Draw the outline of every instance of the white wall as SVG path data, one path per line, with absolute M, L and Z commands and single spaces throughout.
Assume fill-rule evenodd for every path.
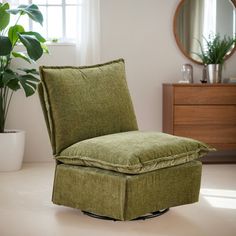
M 101 30 L 102 34 L 101 47 L 101 57 L 103 62 L 121 57 L 126 60 L 127 79 L 133 100 L 140 129 L 161 131 L 162 127 L 162 83 L 167 82 L 177 82 L 181 77 L 180 71 L 182 64 L 189 62 L 180 52 L 176 45 L 172 31 L 172 22 L 175 9 L 179 1 L 174 0 L 101 0 Z M 27 131 L 27 140 L 25 157 L 24 161 L 46 161 L 50 160 L 51 152 L 49 141 L 37 95 L 27 99 L 26 100 L 22 92 L 18 92 L 15 97 L 9 114 L 8 127 L 13 128 L 19 128 Z M 73 46 L 51 46 L 51 56 L 44 57 L 39 64 L 64 65 L 73 65 L 75 62 L 74 50 Z M 231 75 L 236 75 L 236 53 L 226 64 L 225 78 Z M 201 66 L 194 65 L 194 78 L 196 82 L 200 80 L 201 76 Z
M 182 55 L 176 45 L 172 30 L 172 23 L 175 10 L 179 2 L 179 0 L 102 0 L 101 13 L 102 18 L 101 22 L 102 28 L 102 57 L 103 61 L 109 60 L 113 58 L 124 57 L 127 65 L 127 77 L 134 103 L 140 128 L 146 130 L 154 130 L 161 131 L 162 127 L 162 83 L 171 82 L 177 82 L 181 77 L 181 67 L 183 63 L 192 63 Z M 223 74 L 226 78 L 230 75 L 236 75 L 236 54 L 227 63 L 227 73 Z M 202 67 L 194 64 L 194 81 L 197 82 L 201 79 Z

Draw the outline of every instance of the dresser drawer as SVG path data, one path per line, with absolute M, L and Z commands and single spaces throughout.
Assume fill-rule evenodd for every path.
M 207 105 L 208 104 L 236 104 L 236 86 L 229 87 L 227 86 L 222 87 L 218 86 L 213 87 L 205 86 L 207 87 L 201 86 L 175 86 L 174 89 L 174 104 L 203 104 Z
M 221 105 L 212 105 L 214 106 L 206 105 L 207 106 L 201 105 L 190 105 L 186 106 L 182 105 L 175 105 L 174 108 L 174 124 L 177 125 L 189 125 L 193 124 L 206 125 L 236 125 L 236 105 L 229 105 L 225 106 Z
M 221 151 L 212 155 L 216 155 L 213 161 L 209 158 L 208 163 L 216 160 L 220 162 L 229 161 L 236 163 L 236 85 L 234 84 L 163 84 L 163 132 L 180 136 L 192 138 L 204 142 Z M 235 154 L 235 155 L 228 158 L 228 152 Z
M 199 140 L 203 142 L 205 142 L 209 144 L 212 143 L 218 144 L 225 143 L 232 144 L 236 143 L 236 126 L 232 125 L 181 125 L 175 125 L 174 128 L 174 134 L 178 136 L 188 137 Z

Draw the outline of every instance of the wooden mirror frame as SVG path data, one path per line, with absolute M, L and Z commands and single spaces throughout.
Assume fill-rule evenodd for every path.
M 181 0 L 178 5 L 175 11 L 173 23 L 173 29 L 174 37 L 178 47 L 183 54 L 191 61 L 197 64 L 202 65 L 203 65 L 203 63 L 196 60 L 192 58 L 187 54 L 182 45 L 177 34 L 176 26 L 177 20 L 178 15 L 181 8 L 185 1 L 189 1 L 187 0 Z M 234 53 L 236 50 L 236 45 L 235 45 L 231 52 L 225 57 L 225 61 L 231 57 Z M 236 8 L 236 0 L 231 0 L 231 1 L 235 8 Z

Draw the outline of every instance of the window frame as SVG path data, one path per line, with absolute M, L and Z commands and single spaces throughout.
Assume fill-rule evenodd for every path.
M 76 0 L 79 2 L 76 4 L 68 4 L 67 5 L 66 0 L 61 0 L 61 4 L 48 4 L 48 2 L 47 0 L 45 4 L 37 4 L 35 3 L 38 7 L 45 7 L 46 9 L 46 18 L 44 14 L 44 20 L 43 27 L 45 27 L 46 31 L 46 36 L 44 35 L 47 41 L 52 42 L 53 39 L 58 39 L 58 42 L 56 43 L 67 44 L 74 44 L 76 39 L 77 38 L 68 38 L 66 34 L 66 7 L 69 6 L 80 7 L 82 4 L 80 0 Z M 61 7 L 62 9 L 62 37 L 58 38 L 54 37 L 52 38 L 48 37 L 48 7 Z M 33 20 L 29 18 L 28 21 L 29 27 L 29 31 L 33 31 Z M 34 4 L 34 2 L 33 0 L 27 0 L 28 2 L 28 4 Z M 10 4 L 14 7 L 17 7 L 17 4 Z M 3 0 L 3 2 L 8 2 L 7 0 Z

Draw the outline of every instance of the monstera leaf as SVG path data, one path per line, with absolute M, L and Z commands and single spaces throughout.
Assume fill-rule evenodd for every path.
M 20 14 L 22 15 L 27 14 L 30 18 L 36 22 L 40 23 L 42 26 L 43 20 L 43 16 L 41 12 L 39 10 L 38 6 L 34 4 L 29 4 L 31 5 L 20 5 L 15 9 L 13 9 L 7 10 L 7 12 L 15 15 L 19 13 Z
M 8 36 L 13 46 L 14 45 L 15 45 L 19 38 L 18 33 L 23 33 L 25 31 L 23 27 L 24 26 L 19 25 L 15 25 L 11 27 L 10 27 L 8 32 Z
M 10 39 L 8 37 L 4 36 L 0 36 L 0 56 L 6 56 L 10 54 L 12 49 L 12 45 Z
M 5 4 L 0 3 L 0 31 L 4 29 L 8 26 L 10 20 L 10 16 L 8 12 L 7 11 L 9 8 L 9 4 L 7 3 L 3 3 Z
M 30 96 L 34 94 L 37 87 L 37 85 L 40 80 L 32 75 L 28 74 L 20 76 L 19 77 L 19 81 L 21 85 L 24 90 L 26 97 Z
M 43 21 L 43 17 L 37 5 L 33 4 L 27 5 L 20 5 L 14 9 L 10 9 L 8 3 L 0 3 L 0 74 L 0 133 L 3 133 L 5 128 L 5 123 L 8 112 L 9 105 L 10 105 L 13 93 L 19 89 L 23 89 L 27 97 L 33 95 L 35 92 L 39 81 L 37 69 L 15 68 L 11 64 L 12 59 L 16 58 L 18 59 L 22 59 L 29 63 L 34 63 L 41 57 L 44 52 L 48 53 L 47 45 L 43 44 L 47 41 L 39 33 L 32 31 L 25 32 L 24 27 L 18 23 L 20 18 L 24 15 L 27 16 L 34 21 L 39 23 L 42 25 Z M 18 15 L 16 23 L 10 26 L 10 14 Z M 20 48 L 24 48 L 22 52 L 14 48 L 19 42 L 23 44 Z
M 43 54 L 43 50 L 39 41 L 33 37 L 31 36 L 18 33 L 19 38 L 20 40 L 26 48 L 28 53 L 29 57 L 35 61 L 39 59 L 42 55 Z
M 3 76 L 2 83 L 3 81 L 4 85 L 8 87 L 14 91 L 18 90 L 19 89 L 20 89 L 19 81 L 17 77 L 17 73 L 16 75 L 12 70 L 8 69 L 9 70 L 6 70 Z
M 33 37 L 39 41 L 41 43 L 45 43 L 46 41 L 46 39 L 42 37 L 39 33 L 31 31 L 27 31 L 29 32 L 24 32 L 20 34 L 23 35 L 28 35 Z
M 20 58 L 28 62 L 29 63 L 35 62 L 29 57 L 29 56 L 22 52 L 17 52 L 13 51 L 12 54 L 12 56 L 16 58 Z

